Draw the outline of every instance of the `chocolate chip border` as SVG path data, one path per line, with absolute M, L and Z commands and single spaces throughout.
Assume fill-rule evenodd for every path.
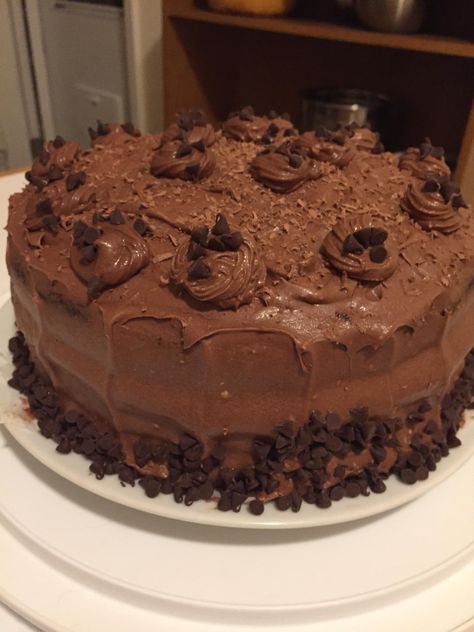
M 41 434 L 57 443 L 56 450 L 64 455 L 74 451 L 92 461 L 88 469 L 99 479 L 116 474 L 123 485 L 140 485 L 148 497 L 153 498 L 161 494 L 173 494 L 176 502 L 191 506 L 195 501 L 215 499 L 219 510 L 238 512 L 245 503 L 252 514 L 261 515 L 266 507 L 262 497 L 270 497 L 279 510 L 300 511 L 303 501 L 323 509 L 343 498 L 384 492 L 386 488 L 384 481 L 392 472 L 408 485 L 426 479 L 439 460 L 461 443 L 457 435 L 464 409 L 474 407 L 474 349 L 466 356 L 464 369 L 450 393 L 443 398 L 441 405 L 441 425 L 430 418 L 431 405 L 425 400 L 404 420 L 370 416 L 366 408 L 352 410 L 348 420 L 343 420 L 335 413 L 321 414 L 313 411 L 307 423 L 297 429 L 291 421 L 276 426 L 275 436 L 256 439 L 253 445 L 254 465 L 235 471 L 222 466 L 225 456 L 225 446 L 218 445 L 205 457 L 203 445 L 191 435 L 183 435 L 178 445 L 159 445 L 150 441 L 139 440 L 134 443 L 135 464 L 141 468 L 150 463 L 167 464 L 168 478 L 145 475 L 125 462 L 120 442 L 114 434 L 100 430 L 94 423 L 78 410 L 63 411 L 57 394 L 54 389 L 36 369 L 23 336 L 20 332 L 8 342 L 15 369 L 8 384 L 27 397 L 31 413 L 36 417 Z M 368 447 L 373 462 L 357 475 L 346 475 L 346 467 L 340 463 L 334 470 L 335 482 L 329 487 L 325 486 L 328 476 L 326 467 L 332 456 L 343 456 L 351 451 L 357 454 Z M 413 428 L 409 450 L 402 450 L 395 433 L 405 424 Z M 397 460 L 388 473 L 378 467 L 385 459 L 387 446 L 397 450 Z M 291 492 L 274 497 L 284 479 L 291 482 Z M 288 459 L 297 459 L 297 468 L 287 472 Z

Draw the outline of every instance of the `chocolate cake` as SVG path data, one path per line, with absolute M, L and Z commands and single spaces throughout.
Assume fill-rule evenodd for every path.
M 161 135 L 142 135 L 130 124 L 97 124 L 88 150 L 59 137 L 47 143 L 26 175 L 28 185 L 10 199 L 7 260 L 18 334 L 10 343 L 16 368 L 10 384 L 25 394 L 43 435 L 55 439 L 58 451 L 82 453 L 91 460 L 90 469 L 98 477 L 116 473 L 124 483 L 140 483 L 149 497 L 171 492 L 179 503 L 214 498 L 219 509 L 238 511 L 244 502 L 255 515 L 263 512 L 265 502 L 274 500 L 279 508 L 298 510 L 303 500 L 322 508 L 343 497 L 385 491 L 384 478 L 393 473 L 409 484 L 424 479 L 460 440 L 456 437 L 464 409 L 472 403 L 474 376 L 474 219 L 450 173 L 441 150 L 427 139 L 398 157 L 384 150 L 375 132 L 355 126 L 299 134 L 286 115 L 257 116 L 250 106 L 232 114 L 217 132 L 201 112 L 185 112 Z

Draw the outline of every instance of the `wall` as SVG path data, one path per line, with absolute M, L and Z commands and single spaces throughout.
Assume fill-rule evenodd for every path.
M 23 166 L 31 162 L 31 156 L 29 144 L 29 131 L 27 123 L 27 113 L 25 109 L 16 48 L 13 34 L 12 17 L 9 2 L 5 0 L 0 0 L 0 84 L 1 88 L 0 105 L 0 153 L 0 168 L 14 168 Z

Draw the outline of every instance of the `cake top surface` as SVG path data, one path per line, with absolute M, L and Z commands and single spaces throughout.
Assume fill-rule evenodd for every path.
M 376 134 L 365 128 L 352 127 L 299 134 L 285 115 L 256 116 L 249 107 L 230 116 L 219 132 L 207 123 L 202 113 L 184 113 L 161 135 L 141 135 L 132 125 L 100 124 L 92 133 L 92 148 L 82 150 L 76 143 L 57 138 L 48 143 L 27 174 L 28 186 L 11 198 L 8 231 L 13 244 L 26 259 L 30 272 L 65 302 L 100 310 L 111 323 L 137 318 L 176 319 L 181 323 L 185 348 L 218 331 L 237 330 L 279 331 L 290 336 L 301 349 L 319 338 L 352 346 L 379 345 L 398 327 L 413 326 L 430 311 L 450 310 L 460 299 L 474 277 L 474 219 L 458 188 L 453 184 L 441 150 L 426 140 L 417 148 L 409 148 L 401 158 L 383 150 Z

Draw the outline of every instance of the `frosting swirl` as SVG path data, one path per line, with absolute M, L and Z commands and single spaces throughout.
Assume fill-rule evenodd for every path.
M 359 126 L 355 122 L 345 128 L 348 135 L 347 141 L 359 150 L 372 152 L 379 144 L 379 134 L 366 127 Z
M 331 266 L 340 272 L 345 273 L 350 277 L 359 281 L 381 282 L 391 276 L 397 266 L 399 250 L 395 242 L 388 234 L 386 230 L 376 225 L 370 216 L 362 216 L 349 218 L 339 221 L 325 237 L 320 250 Z
M 431 177 L 437 177 L 449 176 L 451 172 L 444 160 L 444 150 L 440 147 L 434 147 L 431 143 L 430 139 L 426 138 L 419 148 L 409 147 L 400 158 L 399 165 L 399 169 L 409 171 L 413 175 L 421 179 L 427 179 Z
M 402 210 L 408 213 L 425 231 L 437 231 L 447 235 L 454 232 L 461 226 L 461 218 L 457 209 L 465 204 L 459 193 L 459 188 L 453 183 L 441 183 L 436 180 L 431 179 L 427 181 L 409 185 L 405 195 L 400 204 Z
M 324 134 L 313 132 L 305 132 L 294 141 L 302 148 L 307 150 L 310 156 L 318 161 L 331 163 L 341 168 L 349 164 L 356 152 L 354 145 L 347 143 L 345 136 L 330 132 L 325 130 Z
M 258 254 L 255 242 L 248 233 L 225 233 L 215 228 L 222 224 L 223 215 L 220 215 L 209 237 L 208 229 L 203 228 L 193 231 L 191 239 L 182 241 L 178 246 L 171 264 L 170 278 L 178 286 L 184 288 L 189 295 L 197 301 L 211 303 L 220 309 L 234 309 L 251 302 L 257 291 L 263 287 L 266 275 L 266 268 Z M 224 223 L 228 229 L 225 217 Z M 219 241 L 218 233 L 222 241 Z M 213 243 L 217 238 L 217 243 Z
M 91 138 L 91 146 L 106 145 L 114 145 L 128 142 L 134 138 L 140 136 L 140 131 L 135 128 L 132 123 L 126 123 L 122 124 L 114 123 L 103 123 L 98 120 L 96 129 L 89 128 L 89 134 Z
M 244 108 L 240 112 L 232 113 L 222 126 L 223 133 L 226 137 L 243 142 L 257 142 L 272 143 L 275 139 L 280 140 L 285 136 L 295 132 L 293 125 L 289 119 L 284 116 L 278 116 L 275 112 L 271 112 L 269 117 L 255 115 L 253 108 L 249 106 Z
M 250 165 L 250 172 L 254 178 L 275 192 L 280 193 L 287 193 L 296 189 L 309 179 L 317 177 L 319 175 L 317 170 L 306 155 L 302 154 L 299 148 L 293 144 L 288 142 L 275 149 L 269 148 L 258 154 L 252 161 Z
M 201 111 L 191 111 L 187 112 L 182 112 L 178 114 L 176 123 L 173 123 L 163 132 L 161 145 L 174 140 L 180 140 L 188 143 L 192 145 L 202 142 L 206 146 L 210 146 L 216 141 L 216 133 L 213 126 L 207 122 L 205 114 Z
M 125 282 L 147 265 L 149 261 L 149 254 L 148 247 L 144 239 L 133 229 L 128 225 L 108 225 L 103 228 L 99 229 L 78 221 L 73 227 L 74 241 L 70 253 L 71 266 L 77 276 L 88 285 L 89 298 L 94 298 L 107 287 L 113 287 Z
M 183 180 L 196 181 L 206 178 L 211 175 L 215 167 L 215 155 L 204 147 L 203 143 L 200 148 L 178 140 L 174 140 L 162 145 L 155 154 L 151 163 L 151 173 L 156 177 L 178 178 Z

